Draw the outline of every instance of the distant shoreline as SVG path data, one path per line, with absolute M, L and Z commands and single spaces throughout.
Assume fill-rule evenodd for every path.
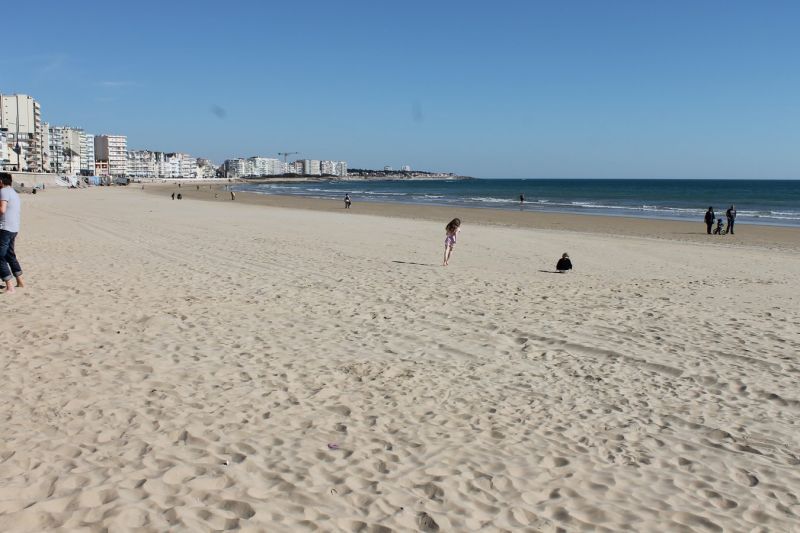
M 355 203 L 349 214 L 437 221 L 458 217 L 475 224 L 634 237 L 643 237 L 663 240 L 682 241 L 705 245 L 743 246 L 785 250 L 800 250 L 800 232 L 798 228 L 778 226 L 743 224 L 744 229 L 733 237 L 707 236 L 702 222 L 588 214 L 508 210 L 479 207 L 445 206 L 370 201 L 360 202 Z M 314 211 L 339 212 L 343 210 L 342 200 L 326 199 L 292 195 L 278 195 L 236 190 L 236 204 L 253 204 L 271 208 L 297 209 Z M 199 189 L 191 188 L 180 189 L 168 183 L 146 189 L 146 193 L 168 196 L 172 192 L 181 192 L 184 199 L 217 202 L 230 202 L 230 195 L 219 183 Z
M 286 182 L 290 183 L 303 182 L 347 182 L 370 181 L 384 181 L 388 180 L 405 181 L 413 181 L 436 180 L 451 181 L 472 180 L 477 178 L 466 176 L 447 174 L 390 173 L 392 174 L 379 173 L 381 174 L 350 174 L 347 176 L 313 176 L 281 175 L 245 178 L 236 178 L 236 181 L 246 183 L 277 183 Z

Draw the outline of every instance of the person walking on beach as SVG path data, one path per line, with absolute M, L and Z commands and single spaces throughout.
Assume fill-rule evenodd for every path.
M 521 193 L 519 196 L 520 206 L 521 209 L 522 207 L 525 199 L 524 198 L 524 194 Z
M 352 202 L 349 193 L 346 193 L 345 197 L 344 198 L 345 209 L 349 209 Z
M 461 221 L 459 218 L 455 218 L 446 225 L 446 233 L 443 266 L 448 266 L 451 255 L 457 240 L 457 236 L 460 231 Z
M 17 287 L 24 287 L 24 281 L 22 277 L 22 270 L 15 253 L 15 240 L 20 228 L 21 208 L 19 196 L 12 186 L 12 174 L 3 172 L 0 175 L 0 278 L 5 284 L 5 293 L 12 293 L 16 291 L 10 279 L 15 278 Z
M 232 201 L 236 199 L 235 193 L 234 191 L 230 191 L 231 199 Z
M 707 234 L 712 234 L 712 228 L 716 217 L 712 207 L 710 205 L 707 212 L 706 212 L 704 220 L 706 224 L 707 228 Z
M 728 224 L 727 231 L 730 234 L 734 234 L 734 224 L 737 212 L 733 203 L 726 212 L 727 224 Z

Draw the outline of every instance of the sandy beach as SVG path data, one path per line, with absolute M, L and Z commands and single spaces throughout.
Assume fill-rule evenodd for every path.
M 48 190 L 23 197 L 22 229 L 15 245 L 29 286 L 0 298 L 2 386 L 0 460 L 0 531 L 374 531 L 800 531 L 800 230 L 739 224 L 736 236 L 708 237 L 699 223 L 356 203 L 351 214 L 337 202 L 240 194 L 234 203 L 225 193 L 182 186 L 183 201 L 170 200 L 168 187 Z M 449 268 L 440 267 L 446 221 L 460 215 L 465 222 Z M 569 252 L 576 270 L 566 275 L 551 273 L 561 253 Z

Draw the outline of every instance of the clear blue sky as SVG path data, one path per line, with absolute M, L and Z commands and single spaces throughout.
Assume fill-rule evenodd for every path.
M 18 2 L 2 7 L 4 52 L 0 57 L 0 93 L 28 93 L 40 101 L 45 121 L 80 126 L 93 133 L 126 133 L 130 148 L 186 152 L 220 162 L 225 158 L 299 151 L 304 158 L 346 159 L 351 167 L 410 166 L 487 177 L 800 178 L 800 1 L 626 1 L 476 2 L 460 1 L 348 2 L 162 1 L 105 2 Z

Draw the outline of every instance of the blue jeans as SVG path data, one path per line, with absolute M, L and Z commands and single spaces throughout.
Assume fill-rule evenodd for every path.
M 17 233 L 3 230 L 0 230 L 0 280 L 7 282 L 14 277 L 18 277 L 22 275 L 22 270 L 15 254 L 14 245 Z

